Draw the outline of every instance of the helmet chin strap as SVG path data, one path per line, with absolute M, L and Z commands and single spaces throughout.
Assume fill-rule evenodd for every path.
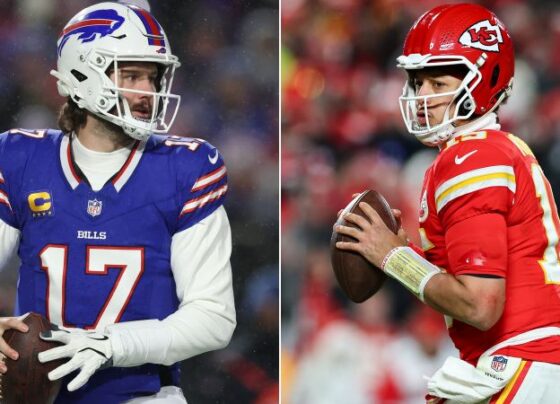
M 418 140 L 425 144 L 429 146 L 437 146 L 445 142 L 447 139 L 451 137 L 455 129 L 453 122 L 450 122 L 444 125 L 443 125 L 438 129 L 434 132 L 427 133 L 424 137 L 417 136 Z
M 439 146 L 443 144 L 452 136 L 454 131 L 455 131 L 455 126 L 453 122 L 451 122 L 441 127 L 435 134 L 437 139 L 435 140 L 433 144 Z
M 416 137 L 423 143 L 430 146 L 436 146 L 446 141 L 452 134 L 455 129 L 454 120 L 449 122 L 450 109 L 452 105 L 454 100 L 452 100 L 445 109 L 444 114 L 440 123 L 433 126 L 440 127 L 432 132 L 433 131 L 428 132 L 424 137 L 420 136 Z M 428 127 L 432 126 L 428 122 Z M 431 138 L 431 140 L 426 140 L 427 138 Z M 441 124 L 445 122 L 448 123 Z

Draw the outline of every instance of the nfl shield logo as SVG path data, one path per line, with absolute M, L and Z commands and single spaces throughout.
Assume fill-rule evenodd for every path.
M 96 199 L 92 200 L 88 200 L 88 202 L 87 213 L 93 217 L 97 216 L 101 213 L 102 209 L 102 201 L 100 201 Z
M 492 369 L 498 372 L 501 372 L 505 369 L 507 365 L 508 359 L 502 356 L 495 356 L 492 361 L 491 366 Z

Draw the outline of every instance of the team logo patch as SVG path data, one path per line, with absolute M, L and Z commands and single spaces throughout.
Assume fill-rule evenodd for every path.
M 463 45 L 487 51 L 499 52 L 499 46 L 503 41 L 502 33 L 498 25 L 491 24 L 487 19 L 483 21 L 474 24 L 470 27 L 460 36 L 459 41 Z
M 88 200 L 87 212 L 90 216 L 95 217 L 101 214 L 103 205 L 102 201 L 100 201 L 96 199 L 92 200 Z
M 28 195 L 28 205 L 31 211 L 34 218 L 54 216 L 54 209 L 53 200 L 50 192 L 46 191 L 37 191 L 39 192 L 34 192 Z
M 71 36 L 78 35 L 78 39 L 83 43 L 94 41 L 95 39 L 109 35 L 118 29 L 123 23 L 125 19 L 114 10 L 108 9 L 103 10 L 96 10 L 90 13 L 86 14 L 75 20 L 63 30 L 59 38 L 58 53 L 59 57 L 62 49 Z
M 506 366 L 507 366 L 508 360 L 506 357 L 500 356 L 494 356 L 492 361 L 491 364 L 491 368 L 497 372 L 501 372 L 505 370 Z

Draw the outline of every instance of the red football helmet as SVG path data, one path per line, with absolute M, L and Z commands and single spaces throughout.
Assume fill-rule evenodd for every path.
M 466 73 L 459 88 L 453 92 L 418 97 L 410 80 L 405 85 L 400 101 L 401 111 L 408 130 L 422 142 L 429 145 L 437 145 L 447 140 L 453 132 L 455 121 L 483 115 L 492 111 L 505 99 L 510 95 L 513 82 L 514 68 L 514 53 L 512 41 L 505 27 L 492 12 L 479 5 L 473 4 L 456 4 L 439 6 L 423 14 L 413 25 L 406 38 L 402 55 L 397 58 L 398 66 L 408 71 L 431 67 L 464 66 Z M 427 116 L 427 100 L 431 98 L 453 95 L 454 113 L 447 108 L 443 121 L 436 125 L 420 125 L 417 121 L 417 110 L 419 105 L 423 105 Z

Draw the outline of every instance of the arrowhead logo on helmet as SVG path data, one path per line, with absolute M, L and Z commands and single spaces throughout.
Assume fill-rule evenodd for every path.
M 460 36 L 459 41 L 463 45 L 487 51 L 499 52 L 499 46 L 503 41 L 501 30 L 498 25 L 491 24 L 488 20 L 475 23 L 471 26 Z

